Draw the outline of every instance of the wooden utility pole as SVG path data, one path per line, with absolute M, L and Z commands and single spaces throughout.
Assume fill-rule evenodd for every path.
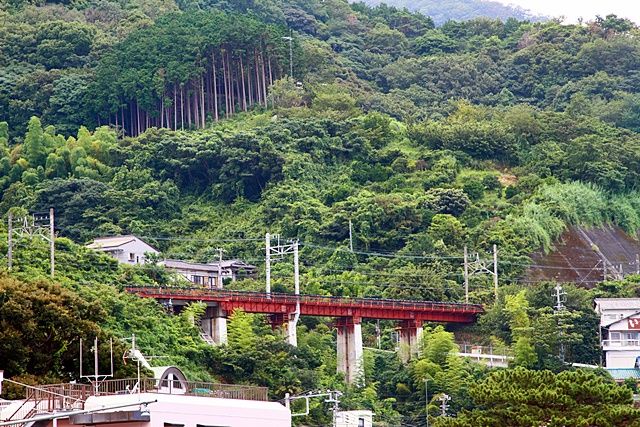
M 353 252 L 353 242 L 352 225 L 352 221 L 350 217 L 349 222 L 349 237 L 350 251 Z

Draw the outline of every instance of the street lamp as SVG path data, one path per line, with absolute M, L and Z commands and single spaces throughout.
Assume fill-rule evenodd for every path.
M 425 383 L 425 399 L 426 419 L 426 427 L 429 427 L 429 415 L 428 408 L 429 404 L 428 395 L 428 383 L 429 379 L 427 378 L 424 379 Z
M 283 38 L 281 39 L 289 42 L 289 60 L 290 72 L 290 76 L 293 80 L 293 64 L 292 60 L 293 58 L 292 43 L 293 39 L 292 35 L 292 31 L 290 28 L 290 36 L 281 37 Z

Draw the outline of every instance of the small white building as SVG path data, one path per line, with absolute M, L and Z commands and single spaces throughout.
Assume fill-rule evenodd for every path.
M 369 410 L 353 410 L 351 411 L 340 411 L 336 413 L 336 427 L 373 427 L 373 412 Z
M 596 312 L 600 315 L 601 340 L 601 347 L 604 353 L 605 365 L 607 369 L 631 369 L 640 367 L 640 298 L 599 298 L 594 300 Z
M 166 259 L 160 263 L 165 266 L 164 267 L 181 275 L 187 280 L 195 284 L 213 288 L 218 287 L 222 284 L 218 280 L 219 274 L 222 280 L 228 279 L 235 281 L 240 278 L 249 277 L 254 277 L 258 268 L 239 260 L 223 260 L 222 262 L 202 263 L 197 263 L 171 259 Z
M 150 254 L 158 255 L 160 252 L 139 238 L 133 235 L 126 235 L 124 236 L 118 236 L 97 238 L 92 242 L 86 246 L 87 248 L 106 253 L 118 260 L 120 263 L 133 265 L 144 264 L 147 262 L 147 255 Z

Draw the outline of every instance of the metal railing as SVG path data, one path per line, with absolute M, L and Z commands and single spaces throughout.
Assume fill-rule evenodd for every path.
M 55 385 L 32 386 L 25 385 L 25 398 L 20 405 L 9 415 L 3 417 L 3 421 L 17 420 L 29 418 L 37 414 L 44 413 L 50 413 L 56 410 L 61 410 L 82 409 L 85 400 L 88 395 L 85 389 L 88 386 L 73 384 L 59 384 Z
M 274 302 L 280 304 L 294 304 L 299 301 L 306 304 L 359 307 L 367 307 L 393 309 L 446 311 L 480 313 L 484 311 L 482 305 L 451 302 L 418 301 L 408 300 L 377 298 L 359 298 L 313 295 L 303 295 L 297 296 L 292 294 L 274 293 L 268 294 L 260 292 L 235 291 L 214 289 L 196 288 L 151 287 L 147 286 L 138 287 L 133 286 L 127 286 L 127 292 L 138 293 L 144 296 L 151 295 L 156 298 L 164 296 L 168 298 L 179 296 L 197 299 L 205 297 L 228 301 L 243 301 Z
M 498 347 L 478 345 L 463 343 L 455 343 L 459 348 L 459 353 L 471 354 L 472 355 L 502 357 L 509 357 L 513 356 L 513 352 L 509 349 L 505 347 Z
M 99 382 L 96 390 L 95 385 L 67 383 L 36 386 L 25 386 L 25 398 L 21 403 L 11 414 L 3 416 L 1 421 L 23 420 L 38 414 L 47 413 L 63 410 L 83 410 L 86 399 L 91 396 L 103 396 L 124 394 L 147 393 L 195 396 L 229 399 L 268 401 L 268 389 L 263 387 L 202 382 L 194 382 L 175 380 L 141 379 L 139 384 L 137 379 L 118 379 Z
M 602 347 L 640 347 L 640 339 L 630 339 L 632 340 L 624 339 L 611 339 L 607 340 L 602 340 Z
M 91 390 L 91 394 L 106 395 L 148 393 L 194 396 L 245 400 L 268 401 L 268 389 L 263 387 L 201 382 L 184 381 L 176 380 L 141 379 L 139 384 L 137 379 L 117 379 L 115 380 L 107 380 L 100 383 L 97 392 Z

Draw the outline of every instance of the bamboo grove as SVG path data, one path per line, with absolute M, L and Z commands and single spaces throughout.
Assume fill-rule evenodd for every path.
M 118 127 L 125 135 L 137 136 L 150 127 L 163 127 L 172 129 L 203 128 L 208 120 L 218 120 L 258 106 L 267 107 L 268 86 L 284 75 L 289 67 L 288 42 L 282 37 L 286 34 L 283 28 L 265 24 L 247 16 L 200 12 L 188 14 L 172 14 L 162 18 L 153 25 L 135 32 L 102 58 L 97 68 L 94 86 L 94 110 L 97 121 Z

